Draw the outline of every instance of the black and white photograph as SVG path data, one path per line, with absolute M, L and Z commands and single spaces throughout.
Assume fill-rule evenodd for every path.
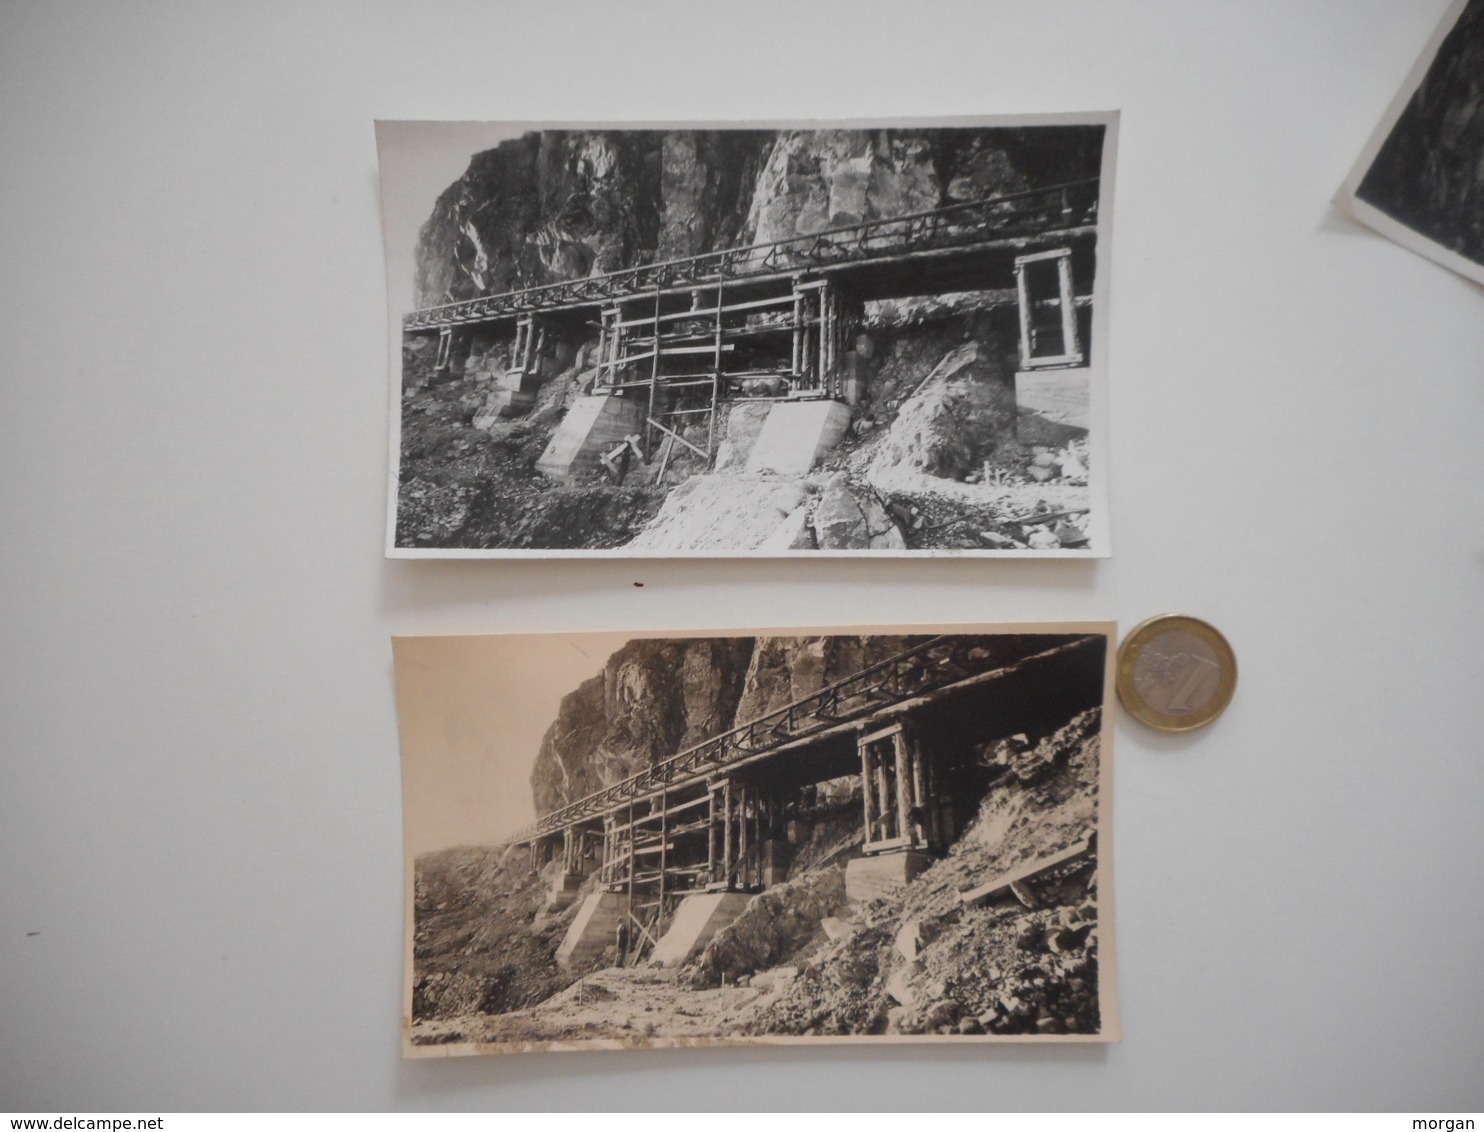
M 1364 223 L 1406 247 L 1484 285 L 1484 0 L 1459 0 L 1451 6 L 1341 191 L 1340 204 Z
M 393 557 L 951 555 L 1099 557 L 1109 553 L 1105 499 L 1107 290 L 1116 113 L 883 124 L 647 127 L 391 121 L 377 125 L 390 312 L 391 428 L 387 553 Z
M 406 1058 L 578 1049 L 812 1041 L 942 1042 L 1107 1041 L 1119 1037 L 1107 815 L 1111 812 L 1111 623 L 1043 624 L 640 636 L 623 633 L 399 637 L 393 642 L 403 766 L 407 901 L 403 1051 Z

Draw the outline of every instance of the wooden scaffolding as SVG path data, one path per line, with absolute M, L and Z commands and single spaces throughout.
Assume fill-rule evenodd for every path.
M 828 280 L 799 277 L 779 282 L 770 294 L 729 296 L 725 279 L 615 298 L 601 313 L 596 386 L 616 394 L 646 401 L 641 453 L 647 461 L 659 453 L 662 469 L 680 445 L 710 466 L 716 456 L 720 404 L 743 396 L 758 399 L 804 399 L 842 396 L 843 386 L 836 373 L 849 328 L 837 286 Z

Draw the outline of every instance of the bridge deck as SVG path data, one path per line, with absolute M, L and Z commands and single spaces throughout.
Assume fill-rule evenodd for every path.
M 608 273 L 425 308 L 404 316 L 404 331 L 413 332 L 505 320 L 534 312 L 579 312 L 600 310 L 630 296 L 690 290 L 724 282 L 733 298 L 770 293 L 803 272 L 837 279 L 860 300 L 985 288 L 995 268 L 1017 252 L 1051 241 L 1085 241 L 1095 236 L 1099 185 L 1095 178 L 989 198 L 901 216 L 876 219 L 783 240 L 659 262 Z
M 905 709 L 953 688 L 1030 676 L 1071 656 L 1102 645 L 1102 636 L 1077 636 L 1045 649 L 1031 637 L 1020 655 L 1009 657 L 972 636 L 935 636 L 820 690 L 691 747 L 624 780 L 552 812 L 506 838 L 502 844 L 526 844 L 577 826 L 624 814 L 637 801 L 706 786 L 716 778 L 770 763 L 774 779 L 820 780 L 848 772 L 855 759 L 854 735 L 862 723 Z M 804 769 L 800 760 L 809 750 L 849 736 L 849 746 L 842 751 L 824 752 L 821 766 Z

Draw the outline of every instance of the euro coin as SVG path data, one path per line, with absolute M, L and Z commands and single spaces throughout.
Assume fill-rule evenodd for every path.
M 1117 690 L 1125 709 L 1146 726 L 1166 732 L 1190 732 L 1210 724 L 1226 709 L 1234 693 L 1237 676 L 1236 658 L 1227 640 L 1210 624 L 1187 615 L 1165 614 L 1142 622 L 1125 636 L 1118 653 Z

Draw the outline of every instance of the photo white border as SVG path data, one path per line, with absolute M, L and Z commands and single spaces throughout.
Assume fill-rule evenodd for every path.
M 545 1052 L 786 1045 L 1102 1044 L 1122 1041 L 1115 906 L 1113 777 L 1118 630 L 1115 620 L 727 628 L 628 631 L 603 629 L 594 632 L 629 640 L 697 637 L 797 637 L 827 635 L 928 635 L 1099 634 L 1106 640 L 1099 730 L 1097 836 L 1099 1032 L 1096 1034 L 908 1035 L 908 1034 L 797 1036 L 791 1035 L 413 1044 L 411 1034 L 415 942 L 415 853 L 404 804 L 404 956 L 402 985 L 402 1059 L 410 1059 Z M 559 647 L 564 639 L 587 637 L 587 632 L 407 634 L 392 637 L 395 687 L 403 777 L 406 777 L 410 749 L 417 747 L 421 737 L 409 734 L 404 722 L 415 713 L 405 696 L 406 684 L 395 680 L 398 640 L 500 638 L 512 643 L 534 639 Z
M 391 559 L 772 559 L 815 560 L 824 558 L 913 559 L 975 558 L 980 559 L 1097 559 L 1111 556 L 1108 433 L 1108 340 L 1110 321 L 1113 211 L 1120 111 L 880 119 L 816 119 L 812 120 L 487 122 L 469 121 L 377 120 L 376 131 L 381 187 L 383 239 L 387 279 L 389 347 L 387 505 L 384 554 Z M 1087 547 L 1055 550 L 940 548 L 888 550 L 672 550 L 612 548 L 551 549 L 402 547 L 395 543 L 400 470 L 402 319 L 407 312 L 394 298 L 399 289 L 393 274 L 402 262 L 393 249 L 394 232 L 403 230 L 389 215 L 387 182 L 397 176 L 398 153 L 390 134 L 418 127 L 480 129 L 517 135 L 532 130 L 885 129 L 952 127 L 1004 128 L 1101 124 L 1105 129 L 1100 173 L 1091 349 L 1087 364 L 1090 393 L 1088 443 L 1089 522 Z
M 1401 222 L 1357 196 L 1358 189 L 1409 103 L 1429 71 L 1443 42 L 1456 25 L 1469 0 L 1455 0 L 1441 20 L 1366 144 L 1334 200 L 1336 206 L 1354 219 L 1394 242 L 1479 284 L 1484 285 L 1484 265 L 1444 247 L 1417 230 Z

